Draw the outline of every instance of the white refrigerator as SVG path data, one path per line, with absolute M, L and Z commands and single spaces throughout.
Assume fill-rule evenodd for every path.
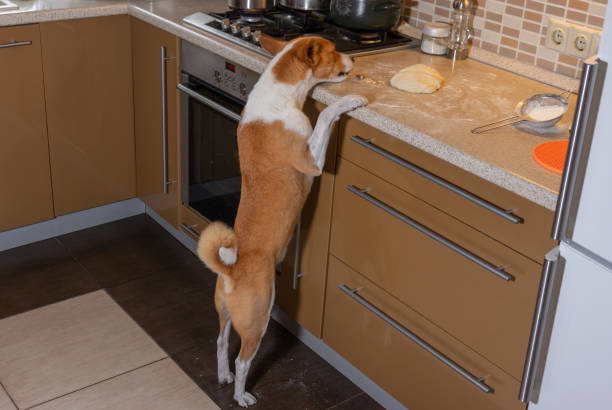
M 578 106 L 573 126 L 568 157 L 563 176 L 553 231 L 553 238 L 559 239 L 560 245 L 547 254 L 521 388 L 521 399 L 529 404 L 527 410 L 612 410 L 612 68 L 608 69 L 606 62 L 612 62 L 612 7 L 608 7 L 598 57 L 587 60 L 583 72 Z

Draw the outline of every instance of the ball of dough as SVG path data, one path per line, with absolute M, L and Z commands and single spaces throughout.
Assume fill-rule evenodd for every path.
M 443 78 L 435 68 L 421 64 L 417 64 L 405 68 L 401 70 L 392 77 L 390 84 L 393 87 L 405 91 L 413 93 L 433 93 L 441 87 L 443 80 Z

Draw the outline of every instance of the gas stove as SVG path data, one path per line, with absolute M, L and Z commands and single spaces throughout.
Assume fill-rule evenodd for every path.
M 392 31 L 360 32 L 340 27 L 328 21 L 327 17 L 323 12 L 305 11 L 278 7 L 272 10 L 261 13 L 251 13 L 235 10 L 231 10 L 224 13 L 206 13 L 198 12 L 183 18 L 184 23 L 223 38 L 265 56 L 271 57 L 259 44 L 259 35 L 264 34 L 283 41 L 288 41 L 300 36 L 314 35 L 323 37 L 335 43 L 337 50 L 352 56 L 368 55 L 400 49 L 418 47 L 419 41 Z

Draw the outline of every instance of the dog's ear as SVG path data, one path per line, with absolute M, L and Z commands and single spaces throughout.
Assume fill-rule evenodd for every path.
M 279 53 L 289 42 L 280 41 L 268 36 L 264 35 L 260 35 L 259 40 L 262 48 L 273 56 Z
M 320 40 L 316 38 L 313 38 L 308 40 L 302 47 L 301 54 L 301 58 L 304 62 L 310 66 L 315 66 L 319 62 L 321 50 L 322 50 L 322 45 Z

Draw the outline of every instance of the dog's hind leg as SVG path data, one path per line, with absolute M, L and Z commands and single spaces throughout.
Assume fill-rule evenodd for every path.
M 249 335 L 241 336 L 241 350 L 235 362 L 236 370 L 236 375 L 234 393 L 234 398 L 242 408 L 255 404 L 257 400 L 253 395 L 245 391 L 246 380 L 253 359 L 258 350 L 262 335 L 250 334 Z
M 273 306 L 275 293 L 273 285 L 269 293 L 265 296 L 260 293 L 256 296 L 256 300 L 252 300 L 251 309 L 237 314 L 234 321 L 235 328 L 241 339 L 241 348 L 235 362 L 236 370 L 234 393 L 234 398 L 240 406 L 245 407 L 255 404 L 257 400 L 253 395 L 245 391 L 246 380 L 251 366 L 251 363 L 257 352 L 268 325 L 271 310 Z
M 228 314 L 224 322 L 220 322 L 220 330 L 217 342 L 217 351 L 218 373 L 218 380 L 220 384 L 231 383 L 234 381 L 234 377 L 230 370 L 229 365 L 228 351 L 229 349 L 229 336 L 231 329 L 231 319 Z
M 218 381 L 220 384 L 229 383 L 233 383 L 234 377 L 230 370 L 229 365 L 228 351 L 229 349 L 229 337 L 231 329 L 231 319 L 230 314 L 220 296 L 215 296 L 215 303 L 219 319 L 219 335 L 217 341 L 217 353 L 218 375 Z M 219 278 L 218 280 L 223 280 Z

